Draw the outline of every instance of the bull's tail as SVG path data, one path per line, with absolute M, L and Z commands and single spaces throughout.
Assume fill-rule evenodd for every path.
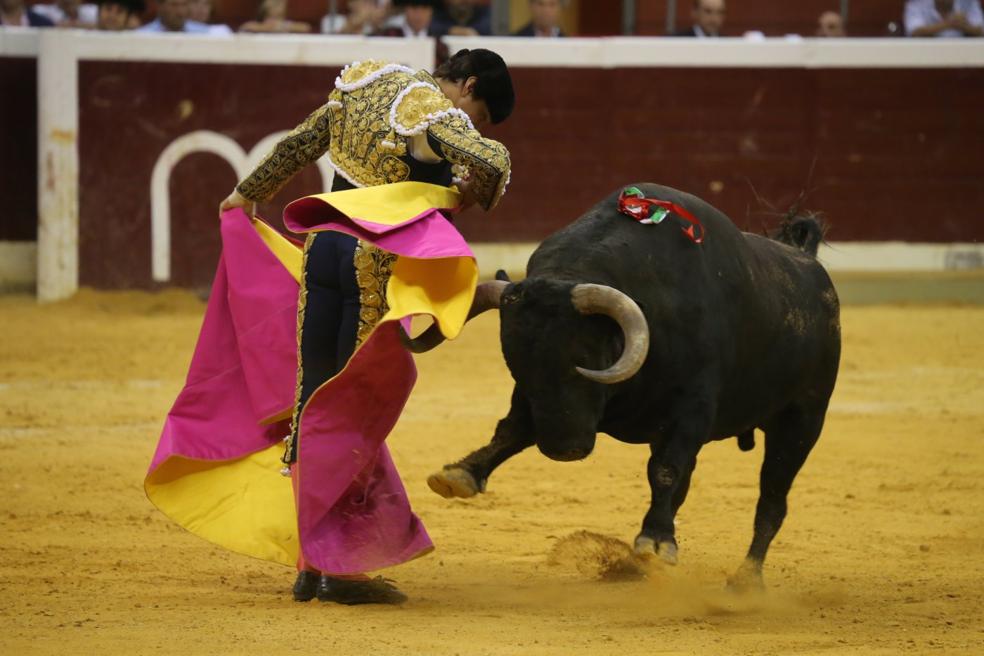
M 823 240 L 827 229 L 827 223 L 816 213 L 799 213 L 795 206 L 783 219 L 777 229 L 769 235 L 773 239 L 791 246 L 815 257 L 818 251 L 818 247 Z

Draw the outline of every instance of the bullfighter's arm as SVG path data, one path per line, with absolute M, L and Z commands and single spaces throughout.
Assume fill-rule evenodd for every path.
M 304 121 L 278 142 L 274 148 L 257 166 L 252 172 L 237 185 L 237 191 L 245 198 L 252 201 L 266 201 L 276 194 L 296 173 L 322 156 L 328 149 L 330 142 L 331 111 L 327 102 L 308 116 Z
M 453 114 L 433 124 L 428 128 L 428 142 L 432 149 L 449 162 L 468 170 L 475 195 L 482 207 L 487 210 L 492 209 L 503 195 L 509 181 L 511 164 L 508 150 L 500 142 L 482 137 L 478 131 L 471 127 L 467 119 Z

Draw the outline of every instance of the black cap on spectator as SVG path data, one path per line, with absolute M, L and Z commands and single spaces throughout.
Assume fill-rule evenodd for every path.
M 117 5 L 126 9 L 130 14 L 139 15 L 145 11 L 146 7 L 144 0 L 97 0 L 97 4 L 102 5 Z
M 496 53 L 486 49 L 462 49 L 433 72 L 435 76 L 456 82 L 473 76 L 477 78 L 474 90 L 475 97 L 484 101 L 488 107 L 492 124 L 499 124 L 511 115 L 515 102 L 515 96 L 510 74 L 504 60 Z

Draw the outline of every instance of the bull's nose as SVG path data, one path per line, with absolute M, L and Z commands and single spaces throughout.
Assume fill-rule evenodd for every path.
M 590 455 L 591 449 L 576 449 L 556 450 L 540 447 L 540 451 L 547 457 L 556 461 L 575 461 L 583 459 Z

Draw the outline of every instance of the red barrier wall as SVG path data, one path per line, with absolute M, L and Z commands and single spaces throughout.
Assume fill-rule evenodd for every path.
M 0 161 L 0 174 L 3 204 L 0 214 L 0 241 L 32 241 L 36 239 L 38 210 L 37 201 L 37 74 L 36 60 L 32 58 L 0 57 L 0 88 L 3 94 L 0 104 Z
M 505 142 L 513 153 L 513 182 L 501 206 L 488 216 L 475 210 L 457 223 L 468 238 L 477 241 L 537 240 L 573 219 L 609 192 L 630 182 L 650 179 L 698 194 L 730 215 L 738 225 L 756 231 L 771 220 L 756 194 L 783 210 L 806 189 L 807 207 L 826 212 L 832 224 L 831 240 L 901 240 L 951 242 L 984 240 L 978 209 L 984 205 L 984 69 L 615 69 L 517 69 L 513 72 L 519 100 L 514 117 L 488 134 Z M 150 286 L 149 183 L 153 164 L 171 141 L 194 130 L 212 130 L 233 137 L 246 151 L 269 133 L 292 127 L 325 98 L 337 69 L 322 68 L 83 61 L 80 65 L 80 284 L 106 288 Z M 205 284 L 213 273 L 219 243 L 215 223 L 217 205 L 235 183 L 234 170 L 219 157 L 196 153 L 177 165 L 170 180 L 173 238 L 171 258 L 174 284 Z M 312 169 L 300 176 L 262 213 L 275 221 L 283 204 L 298 196 L 321 191 L 318 173 Z
M 739 226 L 755 231 L 771 219 L 757 196 L 784 210 L 807 190 L 807 207 L 827 213 L 832 223 L 831 240 L 971 241 L 984 239 L 984 227 L 977 218 L 984 199 L 984 115 L 976 109 L 984 105 L 984 69 L 863 70 L 743 69 L 518 69 L 513 72 L 519 100 L 514 116 L 494 134 L 511 148 L 514 160 L 513 183 L 500 208 L 490 218 L 463 222 L 465 235 L 476 240 L 536 240 L 578 215 L 611 190 L 634 180 L 656 181 L 697 194 L 726 212 Z
M 152 168 L 163 150 L 177 137 L 198 130 L 211 130 L 230 136 L 246 150 L 271 133 L 294 127 L 312 110 L 325 102 L 339 68 L 81 61 L 79 75 L 80 176 L 79 284 L 111 288 L 144 287 L 151 285 L 150 184 Z M 214 273 L 219 245 L 217 218 L 219 202 L 236 186 L 237 178 L 230 164 L 217 155 L 197 153 L 185 157 L 173 170 L 170 182 L 172 239 L 171 254 L 173 285 L 206 285 Z M 321 191 L 319 173 L 312 168 L 301 173 L 280 193 L 277 204 L 261 207 L 261 212 L 279 226 L 283 204 L 296 197 Z

